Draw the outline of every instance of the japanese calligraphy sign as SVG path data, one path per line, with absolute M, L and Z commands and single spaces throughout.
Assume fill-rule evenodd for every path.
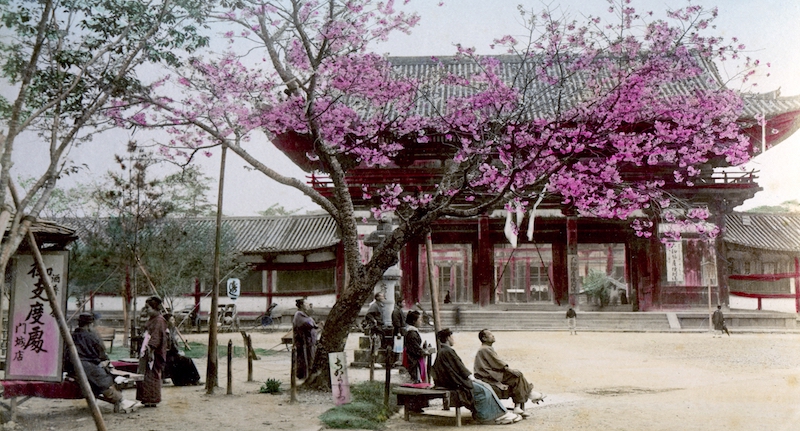
M 708 286 L 718 286 L 717 275 L 717 268 L 716 251 L 713 247 L 709 247 L 706 252 L 708 256 L 704 256 L 703 260 L 701 263 L 703 285 Z
M 17 255 L 14 261 L 13 286 L 11 297 L 8 333 L 8 350 L 5 375 L 5 379 L 24 380 L 62 381 L 62 369 L 63 345 L 56 319 L 47 297 L 44 281 L 32 255 Z M 57 295 L 57 302 L 65 310 L 67 297 L 66 293 L 68 261 L 68 251 L 43 253 L 44 263 L 52 285 Z
M 227 280 L 227 292 L 228 296 L 232 301 L 236 301 L 240 294 L 240 288 L 241 284 L 240 279 L 236 278 L 231 278 Z
M 680 241 L 676 241 L 668 242 L 666 246 L 666 258 L 667 280 L 669 282 L 675 282 L 680 283 L 684 282 L 684 262 L 682 242 Z
M 336 405 L 340 405 L 350 403 L 351 400 L 349 382 L 347 374 L 347 360 L 345 352 L 333 352 L 328 354 L 329 358 L 329 366 L 333 399 Z

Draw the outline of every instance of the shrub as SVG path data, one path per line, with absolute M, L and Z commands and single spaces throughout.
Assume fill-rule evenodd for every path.
M 281 386 L 282 382 L 279 380 L 270 378 L 260 387 L 259 393 L 280 394 L 282 391 Z

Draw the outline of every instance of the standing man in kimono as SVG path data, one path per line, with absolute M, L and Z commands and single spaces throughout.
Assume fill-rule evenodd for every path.
M 296 299 L 296 306 L 298 310 L 293 317 L 293 339 L 296 355 L 296 376 L 299 380 L 307 378 L 311 367 L 316 349 L 317 336 L 317 332 L 318 327 L 313 318 L 309 316 L 312 309 L 312 304 L 308 303 L 306 298 Z

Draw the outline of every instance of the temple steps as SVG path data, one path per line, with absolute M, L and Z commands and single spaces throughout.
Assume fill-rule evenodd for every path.
M 552 304 L 495 304 L 483 307 L 473 304 L 442 304 L 440 312 L 441 326 L 460 331 L 478 331 L 484 328 L 509 331 L 567 331 L 565 314 L 568 307 Z M 583 306 L 578 309 L 578 329 L 584 331 L 649 332 L 708 332 L 708 311 L 702 309 L 632 312 L 629 305 L 604 307 L 599 310 L 590 310 Z M 800 331 L 797 314 L 768 311 L 736 310 L 725 310 L 726 325 L 733 331 L 744 332 L 785 331 Z M 103 325 L 122 329 L 121 312 L 101 311 Z M 277 319 L 276 324 L 258 330 L 286 331 L 291 328 L 291 313 Z M 319 322 L 326 319 L 328 310 L 317 309 L 314 316 Z M 431 313 L 430 304 L 420 304 L 430 317 Z M 425 324 L 421 330 L 432 331 L 432 325 Z M 252 326 L 243 324 L 242 329 L 253 330 Z

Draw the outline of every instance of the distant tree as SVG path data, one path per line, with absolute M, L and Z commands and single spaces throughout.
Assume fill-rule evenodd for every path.
M 791 200 L 783 202 L 779 205 L 775 206 L 760 206 L 747 210 L 747 212 L 764 213 L 800 213 L 800 201 L 796 200 Z
M 282 205 L 274 204 L 270 206 L 270 207 L 263 211 L 259 211 L 258 214 L 265 217 L 272 216 L 285 216 L 297 214 L 301 209 L 290 210 L 286 210 Z
M 167 176 L 162 180 L 163 196 L 174 204 L 169 217 L 201 217 L 212 216 L 216 214 L 216 203 L 209 202 L 209 194 L 211 190 L 212 178 L 202 173 L 197 165 L 188 165 L 182 167 L 180 171 Z
M 68 218 L 89 217 L 98 215 L 98 209 L 92 206 L 94 202 L 91 197 L 92 192 L 98 185 L 91 183 L 81 183 L 67 189 L 57 185 L 52 189 L 50 197 L 46 205 L 40 213 L 41 218 L 52 220 Z M 18 184 L 24 189 L 28 189 L 35 179 L 29 176 L 18 178 Z
M 175 296 L 191 292 L 196 278 L 208 281 L 212 279 L 214 231 L 191 216 L 208 215 L 211 207 L 205 194 L 210 188 L 211 179 L 192 166 L 179 173 L 168 175 L 162 178 L 151 177 L 152 168 L 158 161 L 153 154 L 138 147 L 135 142 L 130 142 L 126 156 L 116 156 L 118 169 L 107 173 L 106 180 L 98 185 L 88 196 L 91 206 L 98 209 L 94 216 L 71 219 L 70 223 L 78 226 L 81 240 L 74 248 L 71 264 L 70 293 L 82 296 L 90 292 L 121 293 L 129 303 L 133 295 L 158 294 L 170 305 Z M 236 265 L 233 258 L 233 239 L 229 233 L 224 233 L 222 246 L 224 271 L 232 271 Z

